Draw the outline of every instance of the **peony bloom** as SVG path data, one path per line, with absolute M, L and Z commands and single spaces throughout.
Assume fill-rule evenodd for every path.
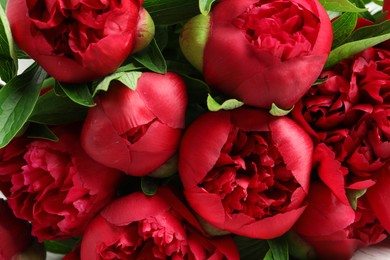
M 18 160 L 19 170 L 12 173 L 11 178 L 10 188 L 6 193 L 9 204 L 17 217 L 32 222 L 32 234 L 41 241 L 47 239 L 59 239 L 80 236 L 84 231 L 86 225 L 103 206 L 113 199 L 121 175 L 115 170 L 102 165 L 88 157 L 82 149 L 79 141 L 80 127 L 73 125 L 54 128 L 54 132 L 60 140 L 56 142 L 40 139 L 31 139 L 25 148 L 25 152 L 19 156 L 25 161 L 21 167 Z
M 7 4 L 6 12 L 16 44 L 38 63 L 52 76 L 60 81 L 71 83 L 85 82 L 98 79 L 116 70 L 127 57 L 131 53 L 146 46 L 154 35 L 154 25 L 149 15 L 142 6 L 143 0 L 113 1 L 101 1 L 97 0 L 85 1 L 73 1 L 53 0 L 43 1 L 21 0 L 10 0 Z
M 390 161 L 390 145 L 388 141 L 390 137 L 389 125 L 390 103 L 390 52 L 386 50 L 377 48 L 370 48 L 338 64 L 331 69 L 322 73 L 321 77 L 327 80 L 323 83 L 312 87 L 298 103 L 292 112 L 293 118 L 298 122 L 311 134 L 315 141 L 314 158 L 314 164 L 320 178 L 334 193 L 338 199 L 344 203 L 349 204 L 345 189 L 363 190 L 373 186 L 376 182 L 377 176 Z
M 355 251 L 360 248 L 376 244 L 386 238 L 384 230 L 366 200 L 365 196 L 358 199 L 356 210 L 338 200 L 331 191 L 324 184 L 317 182 L 312 182 L 310 192 L 308 198 L 308 206 L 295 225 L 294 230 L 304 238 L 314 249 L 319 259 L 350 259 Z
M 184 83 L 180 77 L 172 73 L 161 75 L 156 73 L 146 72 L 138 79 L 137 88 L 133 90 L 119 82 L 114 82 L 106 93 L 99 95 L 96 99 L 96 106 L 91 108 L 84 123 L 81 140 L 83 147 L 88 154 L 97 161 L 105 165 L 122 171 L 130 175 L 139 176 L 147 175 L 162 165 L 176 153 L 181 137 L 185 122 L 185 114 L 187 103 L 187 96 Z
M 278 237 L 290 229 L 305 208 L 304 201 L 308 192 L 313 148 L 310 138 L 298 124 L 286 117 L 274 117 L 263 111 L 246 108 L 241 108 L 231 111 L 209 112 L 199 117 L 188 129 L 184 135 L 180 148 L 179 159 L 179 174 L 183 184 L 185 194 L 190 206 L 206 221 L 217 228 L 240 235 L 254 238 L 267 239 Z
M 239 259 L 238 251 L 233 241 L 230 237 L 211 238 L 204 235 L 200 226 L 196 219 L 189 210 L 170 189 L 161 186 L 155 196 L 147 196 L 139 191 L 120 198 L 109 204 L 89 225 L 83 237 L 81 247 L 81 259 L 230 259 Z
M 278 107 L 286 109 L 292 107 L 304 94 L 316 80 L 321 72 L 331 49 L 332 39 L 332 28 L 328 15 L 320 3 L 316 0 L 223 0 L 218 2 L 213 6 L 209 19 L 196 17 L 184 27 L 180 41 L 183 52 L 190 62 L 203 72 L 207 83 L 212 87 L 230 97 L 236 98 L 249 105 L 269 109 L 274 102 Z

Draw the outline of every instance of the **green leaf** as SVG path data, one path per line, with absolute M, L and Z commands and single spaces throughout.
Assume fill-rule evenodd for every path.
M 156 194 L 159 186 L 159 179 L 154 178 L 146 176 L 145 176 L 141 178 L 141 188 L 144 194 L 150 196 L 152 196 Z
M 200 12 L 204 15 L 207 15 L 211 10 L 212 4 L 217 0 L 199 0 L 199 8 Z
M 233 238 L 238 249 L 240 255 L 240 259 L 251 260 L 256 260 L 263 259 L 267 252 L 269 248 L 267 241 L 265 240 L 254 239 L 246 237 L 240 236 L 235 236 Z
M 0 4 L 4 11 L 6 9 L 7 1 L 9 0 L 0 0 Z
M 70 238 L 72 239 L 60 240 L 47 240 L 43 241 L 43 243 L 47 251 L 58 254 L 66 254 L 72 251 L 72 250 L 76 245 L 76 244 L 80 242 L 80 238 Z
M 148 69 L 154 72 L 160 73 L 161 74 L 165 74 L 167 71 L 167 65 L 163 55 L 162 54 L 154 38 L 151 43 L 144 49 L 132 55 L 132 59 L 133 58 Z
M 207 98 L 207 106 L 210 111 L 214 111 L 225 110 L 232 110 L 236 108 L 240 107 L 244 105 L 244 103 L 236 99 L 229 99 L 222 102 L 222 104 L 219 103 L 209 94 Z
M 30 123 L 26 132 L 26 136 L 29 138 L 38 138 L 53 141 L 57 141 L 59 140 L 57 136 L 51 131 L 49 127 L 43 124 Z
M 333 36 L 333 40 L 332 49 L 339 46 L 340 45 L 345 41 L 347 40 L 349 36 L 350 36 L 355 28 L 357 23 L 358 15 L 357 13 L 344 13 L 332 23 Z
M 366 193 L 367 189 L 360 190 L 346 189 L 346 194 L 352 208 L 355 210 L 357 209 L 357 202 L 360 197 L 361 197 Z
M 51 125 L 66 124 L 75 122 L 83 120 L 87 114 L 88 108 L 74 102 L 70 99 L 56 94 L 54 90 L 51 90 L 43 95 L 39 97 L 39 98 L 30 117 L 29 116 L 29 121 L 38 123 Z
M 57 82 L 57 86 L 74 102 L 83 106 L 90 107 L 94 106 L 95 104 L 92 96 L 90 92 L 88 84 L 84 83 L 80 84 L 73 84 L 63 83 Z
M 317 259 L 316 254 L 313 248 L 293 230 L 289 230 L 285 235 L 283 235 L 287 240 L 288 244 L 289 254 L 296 259 Z
M 11 79 L 0 91 L 0 148 L 5 147 L 22 128 L 31 114 L 39 96 L 42 83 L 47 74 L 41 67 L 34 63 L 22 74 Z
M 270 248 L 269 251 L 273 252 L 272 253 L 272 257 L 274 257 L 269 259 L 281 260 L 288 260 L 289 258 L 289 253 L 288 244 L 286 239 L 284 236 L 273 239 L 267 240 L 267 242 Z
M 365 12 L 368 10 L 365 8 L 360 8 L 355 5 L 349 1 L 347 0 L 319 0 L 319 1 L 327 11 L 347 12 Z
M 353 32 L 344 44 L 332 50 L 325 65 L 325 68 L 329 68 L 335 65 L 341 61 L 350 57 L 368 48 L 376 45 L 386 40 L 390 39 L 390 19 L 379 24 L 363 27 Z
M 165 25 L 174 24 L 179 22 L 184 21 L 198 14 L 199 14 L 198 0 L 163 0 L 165 1 L 159 0 L 144 0 L 143 7 L 148 11 L 156 25 Z
M 14 47 L 14 43 L 8 21 L 6 15 L 2 6 L 0 6 L 0 77 L 3 81 L 8 82 L 16 75 L 18 67 L 17 59 Z
M 98 91 L 107 91 L 111 83 L 111 81 L 115 80 L 119 81 L 128 87 L 133 90 L 135 90 L 137 85 L 138 81 L 142 74 L 142 72 L 134 71 L 130 71 L 132 72 L 120 72 L 114 73 L 104 78 L 103 81 L 98 84 L 93 94 L 94 97 L 96 95 Z
M 278 107 L 277 106 L 276 104 L 272 103 L 271 108 L 269 111 L 270 114 L 274 116 L 284 116 L 291 112 L 293 110 L 294 106 L 287 110 L 282 109 Z

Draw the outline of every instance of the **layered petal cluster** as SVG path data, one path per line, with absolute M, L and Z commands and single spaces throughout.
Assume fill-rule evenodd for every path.
M 142 6 L 143 0 L 116 1 L 84 0 L 71 1 L 57 0 L 40 1 L 28 0 L 12 0 L 7 3 L 7 16 L 10 24 L 13 37 L 18 46 L 45 69 L 50 75 L 60 81 L 72 83 L 91 81 L 107 75 L 117 69 L 132 51 L 150 41 L 154 33 L 154 25 L 147 12 Z
M 182 140 L 179 156 L 179 174 L 183 184 L 185 194 L 190 206 L 206 221 L 217 228 L 248 237 L 266 239 L 274 238 L 289 230 L 304 210 L 304 201 L 308 192 L 311 168 L 313 147 L 310 138 L 298 124 L 286 117 L 272 117 L 266 112 L 259 110 L 247 108 L 241 108 L 230 111 L 207 112 L 189 126 Z
M 89 225 L 83 237 L 81 247 L 81 259 L 233 259 L 239 259 L 238 251 L 231 237 L 210 238 L 205 235 L 195 217 L 179 198 L 168 187 L 160 187 L 156 195 L 150 196 L 137 192 L 122 197 L 109 204 Z
M 387 230 L 390 230 L 388 221 L 390 214 L 384 211 L 384 203 L 379 197 L 386 197 L 386 192 L 381 185 L 386 185 L 388 180 L 379 184 L 379 180 L 385 177 L 390 161 L 390 133 L 389 129 L 390 101 L 390 51 L 378 48 L 369 48 L 364 51 L 348 59 L 341 62 L 330 70 L 323 72 L 322 76 L 326 81 L 321 84 L 312 87 L 298 103 L 292 113 L 294 119 L 299 122 L 312 136 L 316 144 L 314 155 L 314 164 L 320 178 L 332 191 L 339 200 L 349 206 L 346 190 L 376 190 L 376 192 L 366 192 L 371 204 L 378 200 L 377 206 L 372 205 L 373 210 Z M 378 189 L 383 190 L 384 194 L 378 195 Z
M 56 142 L 42 139 L 30 140 L 25 148 L 25 152 L 19 156 L 23 159 L 23 165 L 16 171 L 12 173 L 9 191 L 4 192 L 13 211 L 18 218 L 28 220 L 32 225 L 32 234 L 42 241 L 46 239 L 60 239 L 81 236 L 87 224 L 102 207 L 112 200 L 115 195 L 121 176 L 118 171 L 104 166 L 91 159 L 82 149 L 79 140 L 81 126 L 70 125 L 58 127 L 53 130 L 60 140 Z
M 269 109 L 274 102 L 279 108 L 291 108 L 305 93 L 320 75 L 330 50 L 332 42 L 332 27 L 327 13 L 318 1 L 286 0 L 223 0 L 216 3 L 213 7 L 210 15 L 208 36 L 203 49 L 203 60 L 199 63 L 204 74 L 206 82 L 212 87 L 226 95 L 240 100 L 249 105 Z M 182 46 L 197 44 L 199 39 L 188 33 L 185 26 L 183 37 L 189 35 L 196 40 L 186 39 L 189 43 Z M 191 59 L 191 54 L 183 48 L 183 52 Z
M 308 206 L 300 218 L 294 226 L 294 230 L 304 238 L 315 250 L 319 259 L 350 259 L 357 249 L 379 243 L 386 238 L 385 230 L 379 222 L 370 206 L 367 202 L 365 196 L 358 199 L 356 210 L 341 202 L 326 186 L 319 182 L 312 182 L 310 192 L 308 198 Z
M 176 153 L 184 127 L 187 102 L 187 95 L 183 80 L 177 74 L 169 73 L 162 75 L 145 71 L 138 80 L 137 87 L 133 90 L 119 82 L 113 82 L 108 91 L 96 98 L 96 106 L 91 108 L 84 123 L 81 140 L 83 147 L 88 154 L 97 161 L 105 165 L 122 171 L 130 175 L 139 176 L 146 176 L 162 165 Z

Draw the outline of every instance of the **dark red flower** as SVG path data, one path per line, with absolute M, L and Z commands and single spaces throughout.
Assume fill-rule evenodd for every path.
M 148 196 L 140 192 L 136 192 L 116 200 L 109 204 L 89 225 L 83 237 L 81 247 L 81 259 L 165 259 L 169 258 L 176 259 L 239 259 L 238 251 L 231 237 L 210 238 L 204 235 L 199 223 L 186 206 L 167 187 L 160 187 L 156 195 Z
M 330 51 L 332 40 L 332 28 L 328 15 L 320 3 L 315 0 L 223 0 L 216 3 L 211 10 L 210 19 L 206 21 L 209 28 L 208 37 L 194 37 L 190 32 L 193 28 L 191 23 L 185 28 L 182 34 L 182 50 L 191 62 L 199 65 L 204 74 L 207 84 L 230 97 L 236 98 L 249 105 L 265 108 L 270 108 L 273 102 L 279 107 L 286 109 L 292 107 L 304 94 L 316 80 L 320 74 Z M 199 55 L 193 57 L 194 45 L 204 48 L 203 57 Z M 198 42 L 202 39 L 208 40 L 202 45 Z M 200 27 L 195 22 L 194 27 Z M 186 37 L 192 37 L 192 41 Z M 196 59 L 202 59 L 201 63 Z
M 4 193 L 8 196 L 9 204 L 17 217 L 30 221 L 32 225 L 32 234 L 41 241 L 45 239 L 59 239 L 80 236 L 83 232 L 88 221 L 92 219 L 97 212 L 114 197 L 121 176 L 118 171 L 104 166 L 89 158 L 82 149 L 79 141 L 80 127 L 73 125 L 54 128 L 54 132 L 59 138 L 58 142 L 40 139 L 32 140 L 28 142 L 24 153 L 19 155 L 24 161 L 20 168 L 20 161 L 16 162 L 20 170 L 12 172 L 10 190 Z
M 146 10 L 141 7 L 143 0 L 117 1 L 113 0 L 107 1 L 94 0 L 84 1 L 73 1 L 55 0 L 45 1 L 23 0 L 10 0 L 7 4 L 7 14 L 13 37 L 18 46 L 45 69 L 48 73 L 59 81 L 68 82 L 82 82 L 95 80 L 112 72 L 119 67 L 131 52 L 150 41 L 154 32 L 154 26 Z
M 83 147 L 88 154 L 97 161 L 105 165 L 122 171 L 130 175 L 141 176 L 147 175 L 170 159 L 176 153 L 181 137 L 185 122 L 185 114 L 187 102 L 187 96 L 184 83 L 180 77 L 172 73 L 162 75 L 155 73 L 145 72 L 138 80 L 137 88 L 133 90 L 119 82 L 115 82 L 110 86 L 109 90 L 96 98 L 96 106 L 91 108 L 85 121 L 81 138 Z
M 354 211 L 350 205 L 346 205 L 342 202 L 324 185 L 318 182 L 312 182 L 310 192 L 308 198 L 308 206 L 293 228 L 299 234 L 315 249 L 318 258 L 323 259 L 350 259 L 355 251 L 360 248 L 376 244 L 386 238 L 384 230 L 367 202 L 365 197 L 358 198 L 357 209 Z
M 280 236 L 292 226 L 304 209 L 304 200 L 308 192 L 312 158 L 312 143 L 309 136 L 291 119 L 284 117 L 273 117 L 263 111 L 246 108 L 241 108 L 231 111 L 209 112 L 199 117 L 194 123 L 190 125 L 183 138 L 179 155 L 179 173 L 183 184 L 186 197 L 191 207 L 205 220 L 216 227 L 236 234 L 256 238 L 267 239 Z

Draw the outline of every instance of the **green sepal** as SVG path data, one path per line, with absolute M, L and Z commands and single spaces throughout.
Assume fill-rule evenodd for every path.
M 287 233 L 283 235 L 287 240 L 288 244 L 289 254 L 296 259 L 317 259 L 316 253 L 315 252 L 313 248 L 302 238 L 293 230 L 292 229 L 287 232 Z
M 270 114 L 274 116 L 284 116 L 290 113 L 294 108 L 294 106 L 289 109 L 285 110 L 280 108 L 274 103 L 272 103 L 271 108 L 269 111 Z
M 202 14 L 205 15 L 209 14 L 209 13 L 211 10 L 212 4 L 217 0 L 199 0 L 199 9 Z
M 357 209 L 357 205 L 358 199 L 364 195 L 366 193 L 367 189 L 360 190 L 346 189 L 346 194 L 352 208 L 355 210 Z
M 115 80 L 120 82 L 126 86 L 133 90 L 136 90 L 137 85 L 138 81 L 142 74 L 142 72 L 136 71 L 132 71 L 128 72 L 117 72 L 110 75 L 104 78 L 96 87 L 94 91 L 93 96 L 95 96 L 96 95 L 98 91 L 106 91 L 108 90 L 111 83 L 111 82 Z
M 12 35 L 8 21 L 6 15 L 2 6 L 0 6 L 0 77 L 3 81 L 7 82 L 11 80 L 12 78 L 16 76 L 18 68 L 18 62 L 14 46 Z
M 32 112 L 40 94 L 41 85 L 47 74 L 44 70 L 35 63 L 22 73 L 11 79 L 0 91 L 0 148 L 6 146 L 18 133 L 24 126 Z
M 209 110 L 215 112 L 215 111 L 224 110 L 231 110 L 235 109 L 244 105 L 244 102 L 242 102 L 236 99 L 229 99 L 222 102 L 221 104 L 219 103 L 209 94 L 207 97 L 207 106 Z
M 159 179 L 150 177 L 148 176 L 143 176 L 141 179 L 141 188 L 143 193 L 148 196 L 152 196 L 156 194 L 160 183 Z
M 61 83 L 57 81 L 56 84 L 66 95 L 68 97 L 74 102 L 80 105 L 88 107 L 91 107 L 95 105 L 95 103 L 92 96 L 90 91 L 89 86 L 87 83 L 75 84 Z

